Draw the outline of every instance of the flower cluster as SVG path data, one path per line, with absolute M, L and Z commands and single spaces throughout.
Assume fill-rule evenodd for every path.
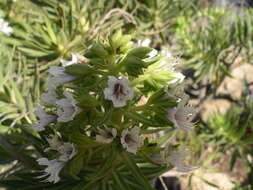
M 39 119 L 33 126 L 35 130 L 42 136 L 46 136 L 49 146 L 45 151 L 56 152 L 51 160 L 44 157 L 38 159 L 38 164 L 46 166 L 45 173 L 42 177 L 49 176 L 46 180 L 50 182 L 58 182 L 60 179 L 60 173 L 65 166 L 75 164 L 73 159 L 79 159 L 80 167 L 74 175 L 76 175 L 94 160 L 98 163 L 97 158 L 102 163 L 106 160 L 105 155 L 112 158 L 116 154 L 115 160 L 120 161 L 119 157 L 128 155 L 132 156 L 151 155 L 156 150 L 164 148 L 157 142 L 152 142 L 148 135 L 169 129 L 177 129 L 189 132 L 192 126 L 191 117 L 193 113 L 193 109 L 186 104 L 187 100 L 186 96 L 182 93 L 173 94 L 171 91 L 180 91 L 176 89 L 181 87 L 184 76 L 175 70 L 176 61 L 168 51 L 159 54 L 157 50 L 143 46 L 134 47 L 127 36 L 117 33 L 110 40 L 103 43 L 96 44 L 86 51 L 84 55 L 85 59 L 85 63 L 81 61 L 79 54 L 72 54 L 72 59 L 69 61 L 61 59 L 62 66 L 51 66 L 49 69 L 48 92 L 41 94 L 41 106 L 37 109 L 35 113 Z M 157 146 L 157 149 L 151 148 L 151 144 Z M 89 154 L 89 160 L 84 156 L 85 154 Z M 59 141 L 59 135 L 63 141 Z M 121 164 L 125 164 L 123 160 Z
M 48 142 L 50 146 L 51 147 L 46 150 L 54 150 L 61 154 L 60 155 L 57 159 L 49 160 L 48 159 L 43 157 L 37 160 L 38 164 L 41 165 L 47 166 L 47 168 L 45 170 L 45 175 L 44 173 L 41 177 L 40 175 L 39 178 L 43 178 L 44 177 L 49 176 L 45 181 L 57 183 L 60 179 L 59 174 L 63 167 L 64 167 L 65 163 L 72 159 L 77 152 L 74 145 L 69 143 L 64 143 L 60 141 L 59 141 L 57 136 L 52 136 L 52 138 L 48 139 Z
M 184 95 L 178 104 L 177 107 L 169 109 L 168 108 L 168 113 L 167 118 L 171 121 L 173 122 L 174 126 L 178 129 L 185 130 L 183 131 L 190 132 L 192 129 L 192 125 L 193 125 L 191 121 L 194 113 L 194 108 L 186 104 L 188 100 L 188 96 L 186 95 Z

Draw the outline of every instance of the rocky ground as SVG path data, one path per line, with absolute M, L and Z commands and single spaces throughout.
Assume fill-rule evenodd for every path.
M 198 177 L 199 175 L 203 178 L 216 185 L 220 187 L 220 190 L 231 190 L 234 186 L 234 182 L 241 182 L 245 177 L 246 173 L 246 169 L 241 161 L 238 161 L 232 173 L 229 168 L 229 164 L 227 160 L 230 160 L 231 154 L 228 152 L 221 162 L 215 164 L 213 169 L 217 171 L 213 173 L 206 173 L 202 171 L 198 171 L 192 180 L 193 182 L 194 190 L 216 190 L 218 189 L 206 183 Z M 245 79 L 248 83 L 253 82 L 253 66 L 248 64 L 244 64 L 236 67 L 232 70 L 232 78 L 228 77 L 226 78 L 218 90 L 218 93 L 229 94 L 235 99 L 239 99 L 242 93 L 243 89 L 243 82 Z M 231 104 L 229 101 L 220 99 L 221 100 L 211 100 L 206 102 L 201 113 L 203 118 L 206 119 L 213 113 L 218 111 L 224 113 L 230 108 Z M 184 185 L 183 190 L 187 190 L 187 186 Z M 186 185 L 186 182 L 181 183 Z

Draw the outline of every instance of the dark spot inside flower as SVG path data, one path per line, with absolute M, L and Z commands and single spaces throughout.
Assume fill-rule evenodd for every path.
M 132 139 L 130 134 L 126 134 L 124 139 L 127 144 L 129 144 L 136 143 L 135 140 Z
M 70 149 L 66 151 L 66 154 L 70 156 L 71 155 L 73 150 L 71 149 Z
M 123 85 L 119 84 L 121 83 L 116 83 L 118 84 L 115 84 L 113 92 L 113 95 L 115 95 L 117 99 L 122 95 L 127 95 L 124 93 L 124 89 Z
M 107 131 L 106 134 L 106 138 L 113 138 L 113 134 L 111 132 Z

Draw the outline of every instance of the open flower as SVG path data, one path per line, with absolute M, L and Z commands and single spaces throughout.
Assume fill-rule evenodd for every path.
M 72 57 L 71 61 L 69 61 L 62 59 L 60 61 L 63 67 L 69 66 L 74 64 L 78 63 L 78 56 L 72 53 L 71 55 Z
M 56 91 L 55 93 L 54 89 L 48 89 L 50 90 L 46 93 L 42 93 L 41 98 L 41 104 L 47 106 L 54 106 L 56 103 L 57 99 L 56 95 L 57 97 Z
M 199 167 L 195 167 L 190 165 L 186 163 L 186 159 L 189 155 L 189 151 L 187 150 L 184 150 L 180 151 L 172 151 L 167 154 L 169 155 L 165 155 L 166 162 L 167 164 L 171 164 L 175 169 L 176 172 L 183 173 L 188 173 L 193 171 L 197 169 Z
M 63 84 L 71 81 L 75 79 L 75 77 L 71 75 L 65 73 L 65 68 L 63 67 L 54 66 L 50 66 L 49 71 L 49 73 L 53 76 L 49 78 L 49 80 L 48 84 L 50 85 L 54 85 L 56 87 Z
M 151 40 L 148 38 L 147 38 L 143 40 L 138 40 L 137 45 L 137 46 L 141 46 L 148 47 L 150 46 Z
M 77 152 L 77 150 L 75 148 L 74 144 L 70 143 L 64 143 L 58 148 L 58 152 L 61 153 L 61 157 L 60 155 L 59 160 L 66 162 L 74 157 Z
M 68 143 L 60 141 L 57 135 L 51 135 L 51 138 L 48 138 L 47 140 L 49 144 L 50 147 L 46 150 L 55 150 L 61 154 L 61 156 L 59 158 L 60 161 L 62 161 L 66 162 L 72 158 L 73 158 L 77 151 L 75 148 L 74 144 L 70 143 Z
M 169 84 L 178 84 L 182 83 L 185 78 L 185 77 L 182 73 L 178 72 L 175 72 L 170 75 L 174 78 L 170 81 L 169 80 Z
M 62 146 L 63 143 L 60 141 L 57 135 L 51 135 L 49 139 L 48 137 L 47 140 L 49 144 L 50 147 L 48 149 L 54 150 L 58 151 L 59 147 Z
M 182 84 L 171 84 L 171 85 L 169 84 L 167 89 L 168 91 L 166 92 L 166 96 L 167 98 L 171 98 L 177 100 L 177 101 L 181 100 L 181 96 L 182 97 L 185 95 L 184 90 L 184 83 L 180 83 Z
M 170 83 L 168 84 L 177 84 L 182 83 L 185 77 L 182 73 L 174 71 L 176 67 L 179 63 L 177 59 L 178 58 L 173 57 L 172 53 L 168 50 L 170 49 L 163 49 L 161 52 L 161 54 L 163 57 L 160 63 L 162 70 L 169 70 L 174 72 L 170 75 L 174 78 L 168 82 Z
M 186 95 L 184 95 L 184 96 L 180 102 L 178 103 L 177 107 L 169 109 L 168 110 L 167 118 L 172 122 L 177 129 L 183 130 L 187 132 L 190 132 L 192 129 L 192 125 L 193 125 L 191 121 L 192 120 L 192 116 L 195 111 L 196 110 L 192 107 L 188 105 L 186 105 L 187 102 L 189 97 Z
M 129 152 L 136 154 L 138 148 L 142 146 L 143 144 L 143 138 L 139 136 L 140 129 L 138 129 L 140 128 L 136 126 L 129 131 L 126 129 L 122 131 L 121 142 L 122 146 Z
M 74 116 L 80 112 L 80 108 L 76 106 L 77 101 L 73 98 L 72 94 L 66 91 L 64 91 L 64 94 L 66 98 L 56 101 L 56 104 L 58 108 L 57 111 L 57 115 L 59 116 L 57 120 L 59 122 L 67 122 L 73 120 Z
M 44 126 L 45 127 L 48 125 L 58 117 L 54 115 L 50 115 L 45 112 L 42 107 L 38 107 L 36 111 L 35 110 L 35 114 L 39 119 L 38 123 L 33 125 L 33 126 L 35 129 L 35 130 L 39 132 L 40 131 L 44 130 Z
M 122 77 L 119 79 L 116 78 L 112 76 L 109 76 L 108 85 L 108 89 L 107 87 L 104 91 L 105 99 L 111 100 L 113 103 L 114 107 L 122 107 L 126 105 L 126 101 L 132 99 L 133 97 L 133 91 L 129 86 L 129 81 L 127 78 L 123 77 Z
M 9 23 L 4 20 L 5 19 L 0 18 L 0 31 L 2 31 L 5 35 L 10 36 L 12 34 L 13 30 L 9 25 Z
M 100 134 L 101 135 L 96 135 L 96 141 L 104 143 L 111 143 L 116 136 L 117 134 L 117 130 L 114 128 L 107 128 L 103 129 L 98 129 Z
M 137 46 L 145 47 L 149 47 L 151 42 L 151 40 L 147 38 L 148 39 L 140 40 L 137 42 Z M 153 49 L 148 55 L 150 56 L 145 60 L 149 60 L 151 58 L 155 57 L 158 53 L 159 52 L 155 49 Z
M 45 181 L 57 183 L 60 179 L 59 174 L 63 167 L 65 163 L 60 161 L 56 159 L 52 160 L 48 160 L 47 158 L 41 158 L 37 160 L 38 164 L 41 165 L 47 166 L 47 168 L 45 170 L 45 174 L 41 176 L 39 176 L 39 178 L 43 178 L 44 177 L 49 176 Z

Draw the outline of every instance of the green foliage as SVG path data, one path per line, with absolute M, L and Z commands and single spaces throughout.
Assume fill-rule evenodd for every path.
M 228 74 L 228 67 L 230 63 L 226 63 L 226 60 L 230 52 L 230 48 L 234 45 L 230 35 L 231 27 L 228 23 L 228 17 L 232 18 L 231 17 L 231 13 L 224 9 L 207 9 L 202 11 L 201 11 L 194 17 L 189 19 L 184 17 L 179 19 L 179 25 L 181 25 L 177 33 L 178 38 L 179 42 L 185 51 L 184 56 L 188 61 L 188 67 L 194 70 L 194 77 L 199 81 L 204 78 L 208 78 L 210 80 L 219 82 L 224 74 Z
M 141 157 L 137 164 L 140 170 L 136 169 L 130 160 L 122 165 L 116 162 L 115 171 L 110 173 L 110 180 L 101 174 L 111 165 L 111 160 L 106 160 L 101 168 L 97 167 L 97 163 L 103 161 L 104 157 L 95 159 L 92 166 L 83 171 L 81 169 L 95 155 L 102 151 L 97 147 L 90 151 L 85 149 L 94 142 L 76 132 L 69 136 L 72 142 L 79 143 L 84 147 L 84 151 L 75 157 L 66 167 L 63 175 L 66 180 L 58 184 L 41 183 L 36 177 L 42 173 L 27 173 L 23 166 L 34 168 L 38 167 L 34 161 L 34 157 L 41 155 L 46 156 L 42 148 L 46 146 L 46 140 L 35 134 L 30 127 L 35 118 L 32 113 L 39 102 L 40 94 L 44 91 L 47 76 L 45 72 L 49 66 L 58 64 L 61 58 L 69 59 L 71 53 L 83 55 L 90 60 L 88 65 L 85 58 L 82 63 L 66 67 L 66 73 L 77 76 L 76 83 L 83 81 L 79 88 L 95 89 L 96 84 L 106 85 L 104 81 L 94 75 L 105 74 L 106 68 L 110 67 L 110 71 L 106 75 L 112 75 L 120 71 L 132 78 L 136 78 L 132 85 L 138 84 L 136 90 L 151 97 L 144 106 L 133 107 L 125 113 L 127 119 L 131 118 L 133 123 L 143 122 L 143 132 L 149 126 L 158 127 L 153 132 L 158 132 L 164 130 L 160 126 L 171 126 L 171 123 L 164 119 L 166 112 L 166 107 L 175 107 L 175 102 L 163 97 L 167 95 L 163 87 L 167 81 L 173 79 L 170 73 L 158 64 L 152 64 L 161 58 L 143 61 L 152 49 L 145 47 L 136 47 L 130 41 L 130 35 L 122 36 L 121 28 L 124 33 L 131 34 L 134 42 L 147 38 L 151 38 L 151 45 L 159 50 L 170 45 L 172 50 L 177 49 L 182 60 L 186 61 L 185 69 L 192 88 L 187 89 L 191 96 L 200 100 L 201 105 L 208 99 L 217 96 L 216 90 L 226 76 L 231 77 L 231 71 L 238 63 L 238 58 L 247 63 L 251 63 L 252 53 L 252 9 L 245 9 L 243 15 L 225 8 L 202 7 L 200 1 L 170 0 L 166 1 L 162 0 L 131 0 L 127 1 L 119 0 L 106 1 L 102 0 L 95 1 L 89 0 L 19 0 L 15 2 L 11 0 L 0 0 L 0 7 L 3 12 L 3 18 L 8 21 L 13 28 L 13 33 L 10 37 L 0 34 L 0 161 L 1 165 L 12 164 L 10 169 L 0 174 L 1 179 L 11 176 L 8 180 L 2 180 L 0 183 L 12 189 L 83 189 L 137 189 L 143 189 L 143 178 L 151 178 L 158 175 L 163 169 L 151 163 L 149 168 L 140 167 L 146 158 Z M 247 157 L 252 157 L 252 105 L 245 96 L 238 100 L 228 99 L 235 105 L 225 114 L 216 113 L 207 121 L 203 121 L 198 114 L 196 119 L 204 125 L 196 130 L 196 134 L 190 140 L 196 150 L 204 151 L 208 147 L 214 148 L 212 157 L 216 157 L 222 153 L 232 149 L 231 166 L 232 170 L 237 159 L 243 159 L 249 170 L 249 179 L 252 172 L 252 168 Z M 86 94 L 79 97 L 79 106 L 88 110 L 85 114 L 87 121 L 95 121 L 91 124 L 104 124 L 112 116 L 118 114 L 110 106 L 106 107 L 106 114 L 102 115 L 92 109 L 100 106 L 103 100 L 90 95 Z M 162 144 L 171 137 L 172 132 L 154 142 Z M 101 40 L 109 34 L 113 34 L 108 41 Z M 67 134 L 73 129 L 66 127 L 63 132 Z M 75 126 L 81 126 L 85 124 L 77 121 Z M 87 155 L 86 159 L 81 160 L 82 154 Z M 9 176 L 15 171 L 19 171 L 16 175 Z M 114 151 L 105 154 L 115 155 Z M 102 181 L 100 185 L 96 186 L 97 181 Z M 133 101 L 140 101 L 140 96 Z M 96 180 L 89 183 L 94 176 Z M 201 94 L 204 88 L 204 99 Z M 129 47 L 135 47 L 129 52 Z M 87 106 L 84 102 L 91 102 Z M 238 189 L 245 188 L 238 185 Z
M 252 176 L 252 169 L 250 161 L 252 157 L 252 151 L 253 131 L 252 124 L 253 120 L 252 113 L 252 103 L 251 94 L 246 93 L 242 97 L 240 106 L 233 104 L 231 108 L 224 114 L 218 113 L 214 113 L 207 121 L 203 126 L 202 131 L 203 133 L 198 137 L 209 143 L 213 150 L 212 154 L 217 155 L 214 159 L 219 159 L 223 155 L 229 153 L 231 154 L 230 163 L 230 170 L 232 171 L 235 167 L 237 160 L 242 160 L 247 167 L 248 176 L 245 180 L 245 183 L 248 184 Z M 250 92 L 247 88 L 246 92 Z
M 10 189 L 34 189 L 38 188 L 55 189 L 62 187 L 67 187 L 72 184 L 72 189 L 88 189 L 86 188 L 98 189 L 102 186 L 106 189 L 153 189 L 148 181 L 169 169 L 163 164 L 156 164 L 145 156 L 154 153 L 153 149 L 145 148 L 141 149 L 141 154 L 134 156 L 125 151 L 119 146 L 120 138 L 117 136 L 117 143 L 106 145 L 97 142 L 92 138 L 82 133 L 86 132 L 95 133 L 100 125 L 116 127 L 119 134 L 130 125 L 142 126 L 143 130 L 148 131 L 148 127 L 165 127 L 154 131 L 150 131 L 150 133 L 155 133 L 171 127 L 170 123 L 160 119 L 159 115 L 165 116 L 167 107 L 176 106 L 175 100 L 171 100 L 166 94 L 165 84 L 173 78 L 167 77 L 160 81 L 156 79 L 160 77 L 146 65 L 151 64 L 155 65 L 160 64 L 160 57 L 151 62 L 145 60 L 152 48 L 132 48 L 129 35 L 124 35 L 119 31 L 110 36 L 107 40 L 99 43 L 95 42 L 85 55 L 90 60 L 83 64 L 77 64 L 66 67 L 66 74 L 70 74 L 76 77 L 68 88 L 75 92 L 75 96 L 80 100 L 79 105 L 84 109 L 76 119 L 67 124 L 61 123 L 58 132 L 71 142 L 77 144 L 78 153 L 64 168 L 62 173 L 63 183 L 49 185 L 33 180 L 39 173 L 40 166 L 35 161 L 34 156 L 53 157 L 53 153 L 41 150 L 48 145 L 45 140 L 50 134 L 54 134 L 56 128 L 43 131 L 39 135 L 29 128 L 29 122 L 21 121 L 18 126 L 16 122 L 9 128 L 3 128 L 0 140 L 4 154 L 8 155 L 17 160 L 23 167 L 13 174 L 8 174 L 8 179 L 2 179 L 0 183 Z M 136 98 L 131 101 L 127 107 L 118 109 L 114 108 L 111 103 L 104 99 L 103 90 L 107 85 L 107 77 L 113 75 L 117 77 L 122 74 L 127 75 L 134 81 L 131 85 L 137 89 Z M 147 75 L 158 82 L 161 91 L 154 95 L 155 89 L 146 95 L 153 97 L 148 103 L 142 106 L 134 106 L 142 95 L 138 85 L 134 78 L 145 77 L 140 83 L 148 79 Z M 23 175 L 17 176 L 18 172 L 26 172 L 31 175 Z M 127 58 L 133 57 L 139 60 L 137 62 Z M 22 148 L 18 146 L 25 143 L 28 145 Z M 64 89 L 58 88 L 59 94 Z M 7 97 L 2 100 L 8 100 L 11 98 Z M 97 92 L 95 96 L 90 92 Z M 91 126 L 85 130 L 84 126 Z M 148 147 L 148 140 L 144 146 Z M 133 68 L 137 68 L 137 73 Z M 28 149 L 29 144 L 32 148 Z M 18 148 L 14 147 L 16 143 Z M 165 140 L 169 138 L 167 135 Z
M 251 41 L 251 27 L 252 23 L 251 10 L 245 10 L 245 13 L 239 17 L 234 13 L 227 9 L 221 8 L 206 8 L 208 9 L 200 10 L 195 16 L 190 18 L 186 17 L 179 17 L 177 22 L 179 27 L 177 28 L 176 33 L 177 40 L 184 51 L 182 57 L 187 60 L 187 67 L 194 70 L 194 77 L 197 83 L 204 79 L 208 79 L 211 82 L 218 84 L 223 80 L 224 76 L 230 76 L 229 70 L 239 56 L 246 56 L 246 58 L 251 57 L 251 51 L 248 51 L 252 48 Z

